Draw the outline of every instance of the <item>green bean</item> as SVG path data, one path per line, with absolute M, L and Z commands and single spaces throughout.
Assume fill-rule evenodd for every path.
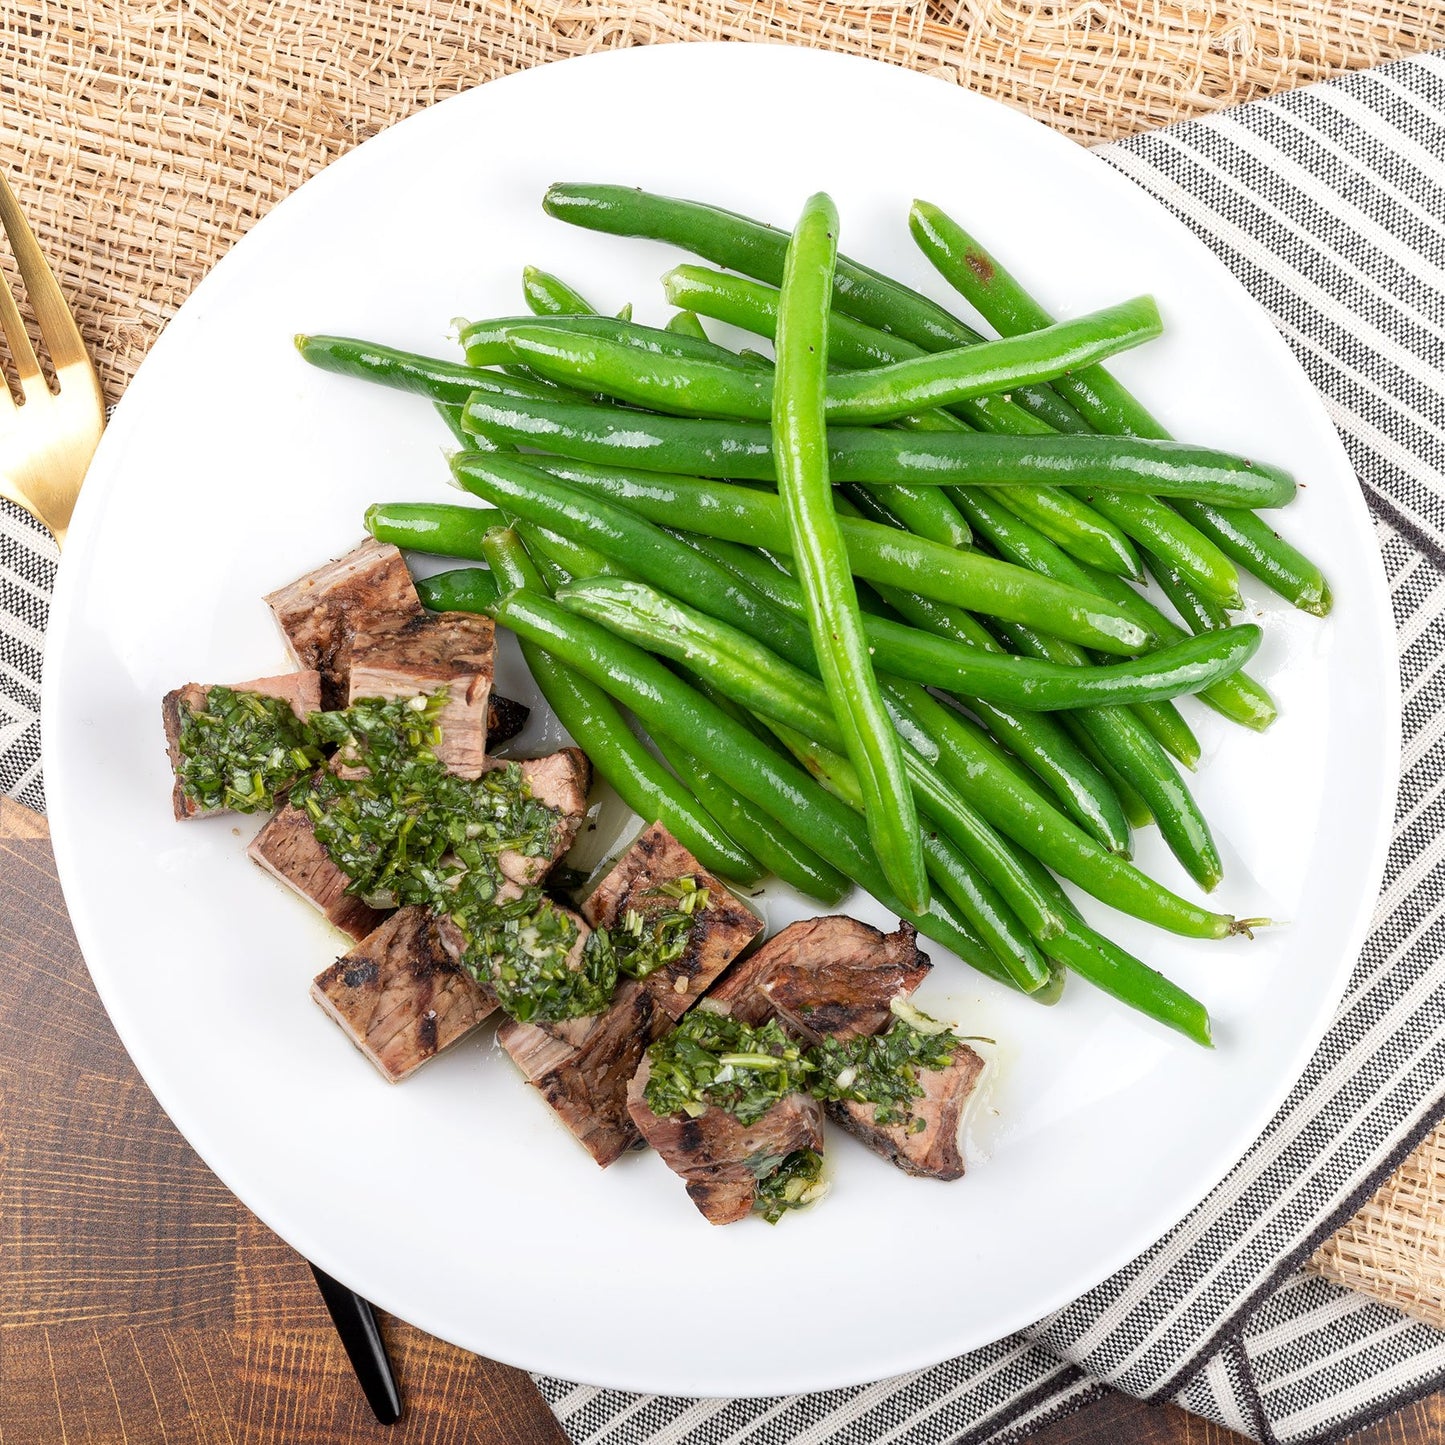
M 661 196 L 622 186 L 562 184 L 550 187 L 543 200 L 544 211 L 559 219 L 605 233 L 652 238 L 678 245 L 716 264 L 778 286 L 782 279 L 788 235 L 783 230 L 705 204 Z M 902 336 L 933 352 L 980 342 L 980 335 L 934 302 L 867 267 L 840 256 L 832 300 L 834 310 Z M 1021 388 L 1019 398 L 1044 413 L 1055 427 L 1078 416 L 1049 388 Z
M 710 339 L 697 314 L 690 310 L 683 309 L 675 312 L 666 323 L 665 330 L 706 341 Z
M 532 360 L 513 343 L 516 336 L 540 335 L 606 345 L 629 365 L 641 365 L 646 359 L 715 363 L 747 376 L 756 374 L 734 353 L 706 338 L 589 313 L 550 317 L 543 322 L 529 315 L 492 318 L 468 323 L 461 328 L 460 338 L 469 366 L 484 367 Z M 592 391 L 595 387 L 585 386 L 581 390 Z
M 1277 715 L 1277 709 L 1267 690 L 1256 680 L 1242 671 L 1203 690 L 1197 696 L 1222 715 L 1253 730 L 1262 731 L 1272 723 Z M 1162 643 L 1177 641 L 1188 634 L 1147 600 L 1120 579 L 1090 568 L 1089 575 L 1097 591 L 1123 609 L 1141 626 L 1151 628 Z
M 673 771 L 709 813 L 723 824 L 731 836 L 747 838 L 749 850 L 772 875 L 804 894 L 829 905 L 836 905 L 851 889 L 852 883 L 760 810 L 721 782 L 710 768 L 673 740 L 659 736 L 653 741 Z
M 941 487 L 866 487 L 861 484 L 845 483 L 838 489 L 856 505 L 860 514 L 874 521 L 882 521 L 944 546 L 965 547 L 972 541 L 972 534 L 961 514 Z
M 976 698 L 970 704 L 996 735 L 1024 761 L 1074 819 L 1111 851 L 1127 857 L 1129 850 L 1129 827 L 1109 784 L 1052 717 L 1033 713 L 1017 714 Z M 800 613 L 802 603 L 790 575 L 754 550 L 692 534 L 681 534 L 682 541 L 736 573 L 783 612 Z M 1004 655 L 1001 645 L 969 613 L 900 589 L 880 588 L 883 601 L 916 627 L 994 655 Z
M 453 472 L 463 487 L 495 505 L 521 510 L 526 495 L 554 521 L 535 514 L 529 519 L 567 534 L 566 521 L 586 526 L 606 505 L 607 527 L 627 527 L 626 515 L 751 545 L 788 546 L 787 527 L 779 498 L 771 493 L 682 477 L 635 476 L 623 470 L 529 458 L 527 462 L 484 453 L 463 453 L 453 460 Z M 912 589 L 994 615 L 1007 615 L 1107 653 L 1138 652 L 1149 639 L 1143 629 L 1115 620 L 1113 607 L 1088 594 L 996 560 L 942 546 L 859 519 L 839 517 L 854 573 L 870 580 Z
M 1188 722 L 1175 704 L 1166 699 L 1148 699 L 1129 703 L 1131 712 L 1161 746 L 1177 761 L 1192 772 L 1197 767 L 1202 755 L 1200 744 Z
M 1017 486 L 987 489 L 990 496 L 1081 561 L 1138 580 L 1143 580 L 1143 570 L 1137 551 L 1122 530 L 1072 493 L 1060 488 Z
M 364 525 L 376 540 L 403 548 L 436 555 L 479 561 L 485 558 L 482 543 L 483 535 L 500 520 L 496 509 L 443 503 L 385 503 L 370 505 L 364 515 Z
M 1048 314 L 997 261 L 938 209 L 919 202 L 914 207 L 909 222 L 925 254 L 1002 335 L 1034 331 L 1051 320 Z M 1231 509 L 1202 504 L 1180 510 L 1193 528 L 1246 570 L 1305 611 L 1324 616 L 1331 604 L 1328 584 L 1319 569 L 1262 521 Z M 1129 391 L 1103 367 L 1094 367 L 1057 380 L 1055 385 L 1094 429 L 1107 434 L 1167 439 L 1170 434 Z
M 831 373 L 827 380 L 824 409 L 830 421 L 881 421 L 1046 380 L 1156 337 L 1162 328 L 1151 298 L 1141 297 L 1028 335 L 935 353 L 866 370 Z M 580 390 L 602 392 L 637 406 L 680 415 L 765 420 L 772 410 L 771 377 L 739 366 L 734 357 L 712 361 L 651 355 L 642 365 L 633 346 L 540 323 L 510 327 L 507 338 L 516 359 L 546 378 Z
M 1323 618 L 1332 608 L 1332 595 L 1328 582 L 1318 567 L 1252 512 L 1183 502 L 1177 507 L 1183 517 L 1239 565 L 1299 609 Z
M 487 568 L 470 567 L 455 569 L 423 578 L 415 578 L 414 583 L 418 596 L 424 607 L 434 611 L 461 611 L 486 614 L 496 602 L 500 594 L 497 580 Z
M 634 307 L 630 301 L 625 303 L 615 314 L 617 320 L 626 323 L 632 323 Z
M 879 691 L 859 610 L 847 543 L 834 507 L 825 416 L 827 329 L 837 252 L 838 215 L 830 197 L 820 191 L 806 202 L 787 250 L 779 309 L 776 379 L 770 399 L 772 441 L 779 498 L 806 603 L 807 616 L 824 686 L 842 731 L 847 755 L 857 773 L 870 837 L 890 887 L 912 908 L 923 909 L 930 895 L 920 831 L 898 744 Z
M 1154 824 L 1154 817 L 1141 795 L 1126 778 L 1122 776 L 1096 744 L 1090 732 L 1084 728 L 1075 716 L 1067 715 L 1060 719 L 1062 725 L 1093 764 L 1108 780 L 1119 800 L 1130 828 L 1137 831 Z
M 550 653 L 626 705 L 650 732 L 674 739 L 712 767 L 721 780 L 775 819 L 842 873 L 854 879 L 885 906 L 972 965 L 996 977 L 1003 971 L 949 901 L 932 897 L 925 912 L 912 910 L 894 896 L 867 842 L 866 826 L 859 816 L 680 679 L 657 659 L 530 591 L 520 589 L 502 598 L 494 611 L 498 622 Z
M 305 361 L 323 370 L 358 377 L 428 397 L 439 402 L 462 404 L 479 389 L 520 398 L 560 398 L 569 393 L 548 383 L 530 381 L 351 338 L 334 336 L 297 334 L 295 344 Z
M 1116 492 L 1207 497 L 1252 505 L 1282 505 L 1295 491 L 1289 474 L 1218 451 L 1169 442 L 1053 434 L 1030 437 L 976 433 L 923 433 L 864 427 L 836 427 L 828 430 L 830 472 L 836 481 L 951 486 L 1042 484 L 1088 487 L 1096 481 Z M 612 407 L 478 394 L 469 402 L 464 420 L 469 430 L 494 433 L 514 443 L 548 448 L 581 461 L 625 463 L 645 470 L 775 481 L 770 428 L 764 424 L 643 414 Z M 1176 513 L 1168 513 L 1179 528 L 1187 526 Z M 1134 499 L 1154 502 L 1152 495 Z
M 1213 600 L 1200 594 L 1176 568 L 1162 559 L 1149 557 L 1147 563 L 1150 573 L 1191 632 L 1196 634 L 1230 626 L 1228 613 Z
M 554 275 L 530 265 L 523 268 L 523 291 L 526 304 L 534 314 L 547 316 L 594 313 L 596 309 L 571 287 Z

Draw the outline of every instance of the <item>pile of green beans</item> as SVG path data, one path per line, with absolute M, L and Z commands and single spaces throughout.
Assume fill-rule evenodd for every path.
M 1091 928 L 1059 882 L 1184 938 L 1221 939 L 1266 923 L 1210 909 L 1150 877 L 1131 861 L 1132 829 L 1155 824 L 1187 876 L 1206 892 L 1222 881 L 1221 854 L 1185 778 L 1203 754 L 1184 709 L 1195 696 L 1227 720 L 1259 731 L 1275 720 L 1276 704 L 1245 668 L 1262 647 L 1262 627 L 1236 619 L 1241 569 L 1308 613 L 1329 611 L 1325 577 L 1258 512 L 1289 506 L 1297 483 L 1270 462 L 1175 440 L 1101 363 L 1161 333 L 1154 301 L 1142 296 L 1059 322 L 950 217 L 919 201 L 908 217 L 917 244 L 997 336 L 988 338 L 938 303 L 839 252 L 839 218 L 827 195 L 812 196 L 791 232 L 706 205 L 609 185 L 557 185 L 544 198 L 547 213 L 582 228 L 667 242 L 711 264 L 675 264 L 662 279 L 671 311 L 659 326 L 601 313 L 562 279 L 528 266 L 521 286 L 527 314 L 479 320 L 461 328 L 462 361 L 423 356 L 341 336 L 297 337 L 307 362 L 430 398 L 462 446 L 451 465 L 466 502 L 378 503 L 365 516 L 373 537 L 467 564 L 417 581 L 427 607 L 488 613 L 514 632 L 544 698 L 601 774 L 644 820 L 661 820 L 710 870 L 744 885 L 770 874 L 832 908 L 856 884 L 992 980 L 1048 1004 L 1069 972 L 1205 1046 L 1211 1034 L 1205 1006 Z M 706 317 L 766 339 L 775 355 L 731 349 L 708 335 Z M 1138 588 L 1156 581 L 1163 606 Z

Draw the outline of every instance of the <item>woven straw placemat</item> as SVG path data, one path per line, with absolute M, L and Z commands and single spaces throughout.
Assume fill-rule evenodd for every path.
M 1037 4 L 1024 0 L 948 0 L 867 6 L 726 0 L 538 0 L 471 5 L 453 0 L 0 0 L 0 159 L 72 302 L 110 399 L 114 401 L 163 326 L 211 265 L 271 206 L 348 148 L 416 110 L 495 76 L 554 59 L 634 44 L 717 39 L 785 41 L 852 52 L 938 75 L 1014 105 L 1085 143 L 1111 139 L 1445 44 L 1445 11 L 1436 0 L 1216 0 L 1211 5 L 1132 0 Z M 1320 1273 L 1445 1328 L 1445 1135 L 1437 1131 L 1311 1263 Z

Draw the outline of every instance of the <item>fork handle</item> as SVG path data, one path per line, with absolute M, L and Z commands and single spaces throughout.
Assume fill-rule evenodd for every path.
M 321 1295 L 373 1414 L 381 1425 L 393 1425 L 401 1417 L 402 1405 L 399 1390 L 372 1305 L 312 1264 L 311 1269 Z

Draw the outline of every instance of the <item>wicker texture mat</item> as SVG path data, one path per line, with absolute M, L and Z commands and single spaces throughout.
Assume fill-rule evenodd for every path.
M 752 5 L 726 0 L 464 4 L 457 0 L 184 0 L 0 0 L 0 158 L 77 314 L 111 400 L 115 400 L 161 328 L 207 270 L 271 206 L 348 148 L 414 111 L 499 74 L 592 50 L 647 43 L 718 39 L 788 41 L 859 53 L 947 78 L 1009 103 L 1085 142 L 1111 139 L 1405 55 L 1445 47 L 1445 10 L 1434 0 L 1222 0 L 1207 6 L 1152 0 L 1082 0 L 1054 5 L 986 0 L 850 7 L 783 0 Z M 1445 1131 L 1437 1132 L 1312 1263 L 1319 1272 L 1445 1328 Z

